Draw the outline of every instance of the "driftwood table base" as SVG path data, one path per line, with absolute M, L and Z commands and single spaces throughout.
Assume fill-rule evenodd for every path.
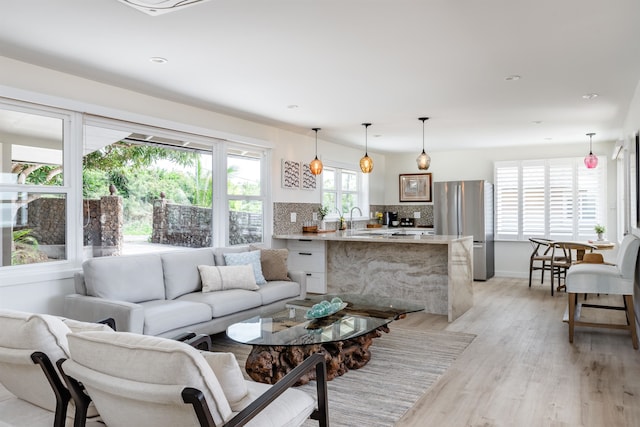
M 254 346 L 247 359 L 245 367 L 248 374 L 254 381 L 270 384 L 274 384 L 278 381 L 310 355 L 316 353 L 322 353 L 325 358 L 327 370 L 327 381 L 345 373 L 350 369 L 358 369 L 366 365 L 372 356 L 369 350 L 374 338 L 381 337 L 383 331 L 388 333 L 389 329 L 386 325 L 378 328 L 368 333 L 352 339 L 321 344 L 286 346 Z M 305 376 L 301 377 L 296 385 L 306 384 L 315 378 L 315 370 L 311 370 Z

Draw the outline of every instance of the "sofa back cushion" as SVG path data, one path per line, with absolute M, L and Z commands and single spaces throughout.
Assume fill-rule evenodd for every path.
M 212 248 L 204 248 L 195 250 L 171 252 L 165 253 L 161 255 L 162 261 L 162 267 L 164 274 L 164 279 L 166 299 L 174 299 L 180 296 L 193 292 L 201 291 L 202 287 L 202 283 L 198 267 L 200 265 L 214 266 L 214 254 Z
M 89 259 L 83 263 L 84 280 L 88 295 L 103 298 L 130 302 L 135 303 L 158 299 L 165 299 L 165 291 L 161 256 L 157 254 L 148 254 L 144 255 L 105 257 Z

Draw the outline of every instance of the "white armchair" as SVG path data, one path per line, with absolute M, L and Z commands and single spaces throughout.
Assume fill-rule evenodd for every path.
M 0 313 L 0 382 L 16 398 L 0 401 L 0 423 L 5 422 L 11 424 L 34 425 L 35 420 L 42 420 L 42 425 L 61 427 L 65 425 L 68 410 L 72 417 L 75 411 L 71 397 L 54 365 L 57 360 L 68 357 L 67 335 L 73 331 L 84 330 L 111 330 L 107 325 L 80 322 L 43 314 L 36 314 L 2 309 Z M 90 407 L 88 416 L 93 417 L 97 416 L 95 408 Z M 83 407 L 83 418 L 86 411 Z
M 81 383 L 96 406 L 105 424 L 110 427 L 141 425 L 151 425 L 155 427 L 194 426 L 299 426 L 310 417 L 319 421 L 320 426 L 328 425 L 326 370 L 323 355 L 315 354 L 273 386 L 245 380 L 233 354 L 201 352 L 184 343 L 159 337 L 120 332 L 84 332 L 69 335 L 70 358 L 59 365 L 73 382 Z M 317 376 L 317 400 L 300 390 L 290 388 L 299 377 L 315 367 Z
M 638 341 L 633 300 L 636 265 L 640 244 L 640 240 L 630 234 L 625 236 L 620 246 L 615 264 L 599 263 L 601 264 L 587 263 L 577 264 L 570 267 L 566 276 L 566 290 L 568 294 L 568 307 L 569 341 L 573 343 L 574 330 L 575 326 L 599 327 L 628 330 L 631 334 L 633 348 L 638 349 Z M 579 316 L 581 307 L 590 307 L 622 310 L 626 311 L 626 324 L 599 323 L 580 321 Z M 623 296 L 624 307 L 600 305 L 583 303 L 578 305 L 577 300 L 578 294 L 606 294 Z

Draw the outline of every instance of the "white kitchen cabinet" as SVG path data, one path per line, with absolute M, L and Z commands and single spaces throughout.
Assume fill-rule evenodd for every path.
M 296 271 L 305 271 L 307 278 L 307 291 L 313 293 L 323 294 L 327 293 L 326 272 L 326 244 L 322 241 L 318 241 L 302 239 L 292 239 L 287 241 L 287 246 L 289 253 L 287 262 L 289 270 Z

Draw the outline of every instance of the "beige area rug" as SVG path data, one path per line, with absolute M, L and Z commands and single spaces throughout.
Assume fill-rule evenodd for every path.
M 439 331 L 414 331 L 395 327 L 391 324 L 391 332 L 375 339 L 371 348 L 372 358 L 366 366 L 357 370 L 352 370 L 328 383 L 330 423 L 332 427 L 351 427 L 355 426 L 384 427 L 393 426 L 403 415 L 443 374 L 474 339 L 475 335 L 462 333 Z M 220 334 L 214 337 L 214 351 L 229 351 L 234 353 L 241 367 L 244 367 L 250 346 L 238 344 Z M 300 387 L 315 397 L 315 381 Z M 308 420 L 303 426 L 315 427 L 318 425 L 316 421 Z

